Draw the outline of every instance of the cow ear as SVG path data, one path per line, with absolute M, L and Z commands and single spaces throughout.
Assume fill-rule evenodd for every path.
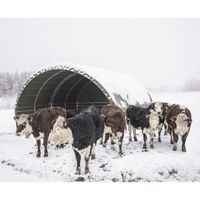
M 150 112 L 156 112 L 152 109 L 150 109 Z
M 30 114 L 28 117 L 28 121 L 31 122 L 32 122 L 32 116 Z
M 147 120 L 149 118 L 149 114 L 147 114 L 146 116 Z
M 176 117 L 172 117 L 171 116 L 170 121 L 175 121 L 176 119 Z
M 68 128 L 68 123 L 67 122 L 63 122 L 63 126 L 64 128 Z

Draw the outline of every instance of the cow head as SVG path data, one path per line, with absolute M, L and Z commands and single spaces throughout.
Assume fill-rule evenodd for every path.
M 71 129 L 69 128 L 65 118 L 61 116 L 59 116 L 56 120 L 51 131 L 49 136 L 48 141 L 51 145 L 58 145 L 66 143 L 73 143 L 73 137 Z
M 188 117 L 185 113 L 181 113 L 176 116 L 170 118 L 170 122 L 173 123 L 175 128 L 174 127 L 174 132 L 177 134 L 182 135 L 180 136 L 184 135 L 189 132 L 190 125 L 192 120 L 189 118 Z
M 149 118 L 149 125 L 152 130 L 156 130 L 158 128 L 159 124 L 159 114 L 153 110 L 151 108 L 148 116 Z
M 30 124 L 32 120 L 32 116 L 30 115 L 25 114 L 21 114 L 20 116 L 15 118 L 16 122 L 16 135 L 18 136 L 25 135 L 26 138 L 29 138 L 32 133 L 33 132 L 32 127 Z
M 155 102 L 154 104 L 154 108 L 156 112 L 160 115 L 162 115 L 163 111 L 163 103 L 161 102 Z

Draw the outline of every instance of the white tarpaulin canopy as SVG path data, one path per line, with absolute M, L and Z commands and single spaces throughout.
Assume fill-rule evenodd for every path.
M 98 68 L 68 64 L 66 65 L 59 65 L 49 66 L 42 69 L 31 75 L 24 85 L 18 96 L 15 109 L 16 115 L 23 113 L 32 113 L 41 108 L 52 106 L 61 106 L 67 109 L 75 109 L 79 110 L 90 105 L 94 105 L 100 108 L 107 103 L 113 103 L 124 109 L 130 104 L 146 106 L 152 101 L 148 92 L 138 81 L 126 74 L 102 68 Z

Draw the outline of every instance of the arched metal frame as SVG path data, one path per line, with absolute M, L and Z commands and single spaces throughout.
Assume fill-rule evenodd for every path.
M 56 94 L 62 85 L 69 79 L 77 74 L 78 74 L 83 77 L 74 83 L 72 88 L 70 89 L 65 98 L 64 104 L 66 109 L 66 105 L 67 99 L 69 96 L 74 87 L 82 80 L 85 78 L 94 83 L 100 89 L 107 99 L 108 100 L 107 103 L 110 102 L 111 98 L 109 94 L 105 89 L 99 82 L 94 80 L 90 75 L 80 70 L 77 70 L 73 68 L 65 66 L 57 66 L 47 69 L 48 68 L 43 69 L 40 71 L 35 73 L 25 82 L 24 86 L 18 95 L 15 107 L 15 114 L 17 117 L 18 113 L 18 103 L 20 98 L 23 94 L 24 89 L 26 88 L 28 84 L 38 76 L 46 72 L 55 70 L 59 70 L 59 71 L 49 77 L 42 85 L 39 89 L 33 103 L 33 109 L 27 110 L 25 111 L 33 111 L 33 112 L 37 111 L 37 102 L 42 90 L 49 81 L 55 77 L 60 74 L 64 71 L 67 71 L 74 72 L 68 76 L 60 81 L 60 82 L 55 88 L 53 92 L 49 102 L 49 106 L 52 106 L 53 104 L 54 96 L 55 98 Z

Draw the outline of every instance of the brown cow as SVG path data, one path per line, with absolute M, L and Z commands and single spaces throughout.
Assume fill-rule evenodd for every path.
M 167 129 L 171 136 L 171 144 L 173 144 L 173 151 L 177 151 L 177 147 L 178 137 L 181 136 L 182 140 L 182 151 L 186 153 L 186 149 L 185 145 L 186 139 L 190 130 L 192 119 L 191 113 L 188 108 L 176 104 L 172 104 L 168 109 L 166 115 Z
M 122 144 L 124 135 L 125 123 L 125 115 L 121 108 L 118 108 L 120 107 L 109 104 L 107 105 L 106 105 L 101 109 L 101 113 L 104 118 L 104 125 L 105 123 L 104 132 L 104 137 L 103 146 L 105 147 L 109 138 L 109 136 L 112 136 L 114 139 L 117 138 L 119 143 L 119 155 L 122 156 Z
M 37 151 L 37 157 L 41 157 L 40 145 L 41 147 L 41 139 L 43 139 L 44 151 L 44 157 L 48 157 L 47 144 L 49 135 L 58 116 L 61 116 L 66 117 L 66 112 L 64 108 L 60 107 L 56 106 L 58 107 L 52 107 L 44 108 L 39 110 L 33 114 L 27 115 L 29 114 L 22 114 L 16 118 L 16 124 L 17 128 L 16 133 L 17 136 L 20 136 L 24 134 L 26 138 L 29 138 L 32 133 L 35 138 L 37 143 L 38 150 Z

